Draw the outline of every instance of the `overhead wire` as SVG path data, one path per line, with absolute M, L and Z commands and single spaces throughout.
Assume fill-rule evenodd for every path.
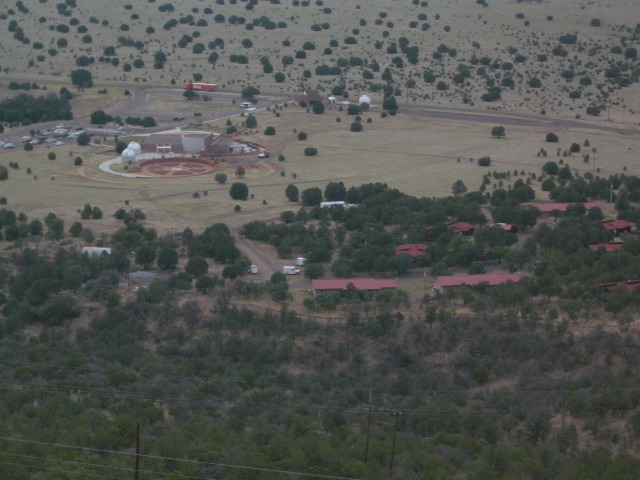
M 102 453 L 107 453 L 117 455 L 123 455 L 129 457 L 135 457 L 196 464 L 204 466 L 208 466 L 248 470 L 299 476 L 332 480 L 357 480 L 351 477 L 346 477 L 331 475 L 310 473 L 306 472 L 299 472 L 257 467 L 230 464 L 215 462 L 205 462 L 188 459 L 184 459 L 154 455 L 149 455 L 126 452 L 121 452 L 105 449 L 100 449 L 48 442 L 13 438 L 1 436 L 0 441 L 24 443 L 72 449 Z M 197 477 L 188 477 L 191 478 L 199 478 Z

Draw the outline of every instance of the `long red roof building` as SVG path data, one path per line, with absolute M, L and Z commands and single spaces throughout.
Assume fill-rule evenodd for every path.
M 471 286 L 476 286 L 485 283 L 491 286 L 495 286 L 510 281 L 515 283 L 519 282 L 521 278 L 521 274 L 502 274 L 492 273 L 490 274 L 453 275 L 449 276 L 437 276 L 435 284 L 436 288 L 443 290 L 464 285 Z

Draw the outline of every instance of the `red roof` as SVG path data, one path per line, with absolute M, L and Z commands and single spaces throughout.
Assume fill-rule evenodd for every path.
M 357 278 L 347 278 L 345 279 L 316 279 L 312 280 L 312 285 L 314 290 L 346 290 L 348 284 L 352 284 L 358 290 L 376 290 L 397 288 L 397 283 L 395 279 L 379 279 Z
M 586 247 L 592 251 L 597 252 L 600 248 L 604 248 L 606 252 L 614 251 L 623 248 L 624 244 L 620 242 L 608 242 L 606 243 L 595 243 L 585 244 Z
M 628 280 L 630 281 L 615 282 L 609 283 L 599 284 L 600 287 L 604 288 L 605 291 L 609 292 L 609 291 L 618 287 L 623 287 L 629 291 L 633 291 L 637 287 L 640 285 L 640 280 Z
M 521 278 L 521 274 L 476 274 L 472 275 L 462 275 L 440 276 L 436 277 L 436 283 L 442 287 L 452 287 L 464 285 L 475 286 L 483 283 L 487 283 L 492 286 L 498 285 L 510 281 L 515 283 L 519 282 Z
M 455 234 L 464 233 L 473 233 L 475 227 L 469 223 L 465 222 L 448 222 L 447 225 L 451 231 Z
M 579 202 L 577 203 L 532 203 L 528 204 L 539 209 L 541 213 L 550 213 L 554 210 L 558 210 L 562 212 L 566 212 L 568 206 L 573 205 L 582 204 L 587 211 L 591 209 L 600 206 L 596 203 L 592 202 Z
M 508 232 L 515 233 L 517 232 L 517 226 L 515 225 L 503 223 L 491 223 L 488 225 L 491 229 L 493 227 L 497 227 L 502 229 Z
M 603 220 L 593 223 L 599 223 L 603 225 L 606 230 L 610 231 L 630 229 L 632 227 L 631 223 L 624 220 L 606 219 L 608 220 Z
M 423 244 L 406 244 L 404 245 L 400 245 L 396 246 L 395 251 L 395 255 L 405 254 L 411 256 L 413 259 L 426 254 L 427 245 Z

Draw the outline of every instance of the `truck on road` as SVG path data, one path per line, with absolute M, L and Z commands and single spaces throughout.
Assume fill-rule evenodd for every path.
M 185 90 L 208 91 L 212 92 L 216 90 L 217 86 L 217 84 L 198 83 L 187 83 L 184 87 Z
M 288 275 L 299 275 L 301 272 L 302 271 L 298 269 L 297 270 L 295 266 L 283 266 L 283 274 Z

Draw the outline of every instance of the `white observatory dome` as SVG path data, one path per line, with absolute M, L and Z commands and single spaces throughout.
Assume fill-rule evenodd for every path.
M 141 154 L 142 149 L 140 144 L 136 142 L 130 142 L 127 148 L 133 150 L 137 156 L 138 155 Z
M 371 100 L 369 96 L 367 95 L 363 95 L 359 97 L 358 105 L 362 105 L 364 103 L 369 104 L 367 105 L 371 106 Z
M 124 163 L 134 162 L 136 159 L 137 154 L 136 154 L 135 150 L 134 150 L 130 148 L 126 148 L 121 155 L 123 164 Z

